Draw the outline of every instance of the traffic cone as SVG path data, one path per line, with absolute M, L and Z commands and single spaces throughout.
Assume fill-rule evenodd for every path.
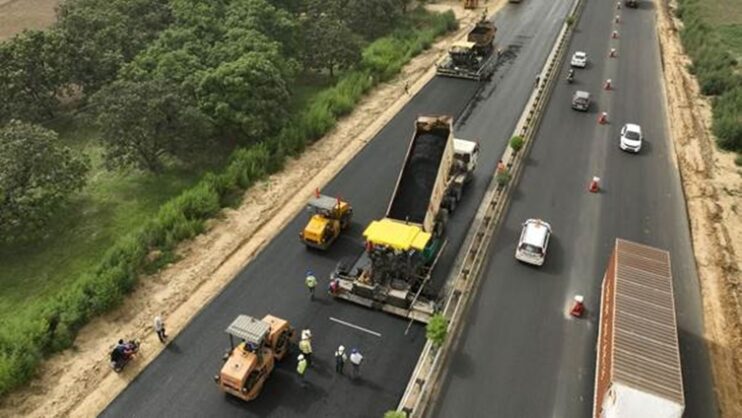
M 609 57 L 613 58 L 616 57 L 616 50 L 615 48 L 611 48 L 609 55 Z
M 611 79 L 607 79 L 604 85 L 604 89 L 607 90 L 612 90 L 612 81 Z
M 601 113 L 598 118 L 598 123 L 601 124 L 607 124 L 607 112 L 601 112 Z
M 594 176 L 591 180 L 589 184 L 588 191 L 592 193 L 598 193 L 600 189 L 599 185 L 600 179 L 599 177 Z
M 582 295 L 576 295 L 574 298 L 574 302 L 570 311 L 570 315 L 574 317 L 579 318 L 583 316 L 585 310 L 584 303 L 584 299 Z
M 618 31 L 614 30 L 612 33 L 612 39 L 617 39 L 618 37 Z

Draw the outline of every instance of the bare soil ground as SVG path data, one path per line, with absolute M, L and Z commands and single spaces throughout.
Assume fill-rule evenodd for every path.
M 72 348 L 45 361 L 36 378 L 26 387 L 6 397 L 0 404 L 0 417 L 22 416 L 31 417 L 94 417 L 129 384 L 163 348 L 153 333 L 152 320 L 157 313 L 164 316 L 171 339 L 184 328 L 195 314 L 225 287 L 261 250 L 304 205 L 315 189 L 320 188 L 332 179 L 402 107 L 418 91 L 434 76 L 434 65 L 450 43 L 461 38 L 480 15 L 481 10 L 464 11 L 456 1 L 445 1 L 433 6 L 437 10 L 452 8 L 460 21 L 461 29 L 437 43 L 406 66 L 401 74 L 393 80 L 379 86 L 360 103 L 352 114 L 345 118 L 324 138 L 313 145 L 299 158 L 289 162 L 283 171 L 256 185 L 246 192 L 244 200 L 238 208 L 225 210 L 220 218 L 210 223 L 207 232 L 179 248 L 180 260 L 154 276 L 145 278 L 122 307 L 93 321 L 81 331 Z M 142 342 L 140 356 L 121 374 L 112 373 L 106 361 L 113 343 L 122 337 L 139 338 Z M 493 0 L 485 3 L 491 14 L 505 4 L 505 0 Z M 410 86 L 410 95 L 403 93 L 406 81 Z
M 734 163 L 734 154 L 719 151 L 709 128 L 711 124 L 711 108 L 708 99 L 701 95 L 696 80 L 688 72 L 689 59 L 684 52 L 677 33 L 682 24 L 669 13 L 675 6 L 659 0 L 658 26 L 660 39 L 671 130 L 683 183 L 691 226 L 693 244 L 703 298 L 705 331 L 710 351 L 717 395 L 723 417 L 742 417 L 742 294 L 740 270 L 742 255 L 742 172 Z
M 0 41 L 9 38 L 25 29 L 42 29 L 52 24 L 56 20 L 55 9 L 61 0 L 0 0 Z

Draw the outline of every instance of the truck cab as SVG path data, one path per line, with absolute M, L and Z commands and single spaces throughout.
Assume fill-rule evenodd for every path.
M 477 165 L 479 153 L 479 144 L 473 141 L 454 138 L 453 142 L 454 146 L 454 159 L 460 167 L 461 170 L 466 173 L 466 182 L 470 181 L 473 177 L 473 173 Z

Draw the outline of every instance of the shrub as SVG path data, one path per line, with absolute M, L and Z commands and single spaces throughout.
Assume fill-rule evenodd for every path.
M 390 410 L 386 412 L 385 411 L 384 418 L 407 418 L 407 414 L 402 411 Z
M 511 176 L 509 170 L 505 170 L 496 174 L 496 180 L 497 184 L 501 187 L 503 187 L 509 183 Z
M 509 144 L 512 149 L 516 154 L 523 147 L 524 143 L 524 138 L 521 136 L 513 136 L 510 141 Z
M 441 346 L 445 340 L 447 335 L 448 329 L 448 321 L 442 314 L 438 313 L 433 316 L 429 322 L 426 327 L 426 336 L 432 343 L 436 348 Z

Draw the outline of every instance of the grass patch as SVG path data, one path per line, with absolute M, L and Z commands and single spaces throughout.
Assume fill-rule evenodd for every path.
M 206 164 L 197 168 L 171 166 L 163 175 L 156 176 L 140 172 L 109 172 L 102 167 L 102 150 L 97 143 L 97 131 L 78 119 L 69 118 L 58 122 L 54 126 L 60 133 L 60 137 L 66 144 L 90 155 L 93 165 L 88 186 L 59 213 L 48 227 L 47 239 L 31 244 L 0 247 L 0 289 L 0 318 L 26 306 L 31 302 L 48 298 L 75 281 L 83 272 L 92 270 L 117 239 L 135 229 L 155 214 L 161 205 L 187 188 L 193 186 L 212 164 Z
M 727 150 L 742 152 L 742 65 L 739 58 L 742 53 L 742 0 L 679 0 L 678 15 L 683 21 L 684 26 L 680 34 L 681 40 L 693 63 L 690 70 L 697 78 L 703 94 L 711 96 L 713 113 L 712 130 L 720 147 Z

